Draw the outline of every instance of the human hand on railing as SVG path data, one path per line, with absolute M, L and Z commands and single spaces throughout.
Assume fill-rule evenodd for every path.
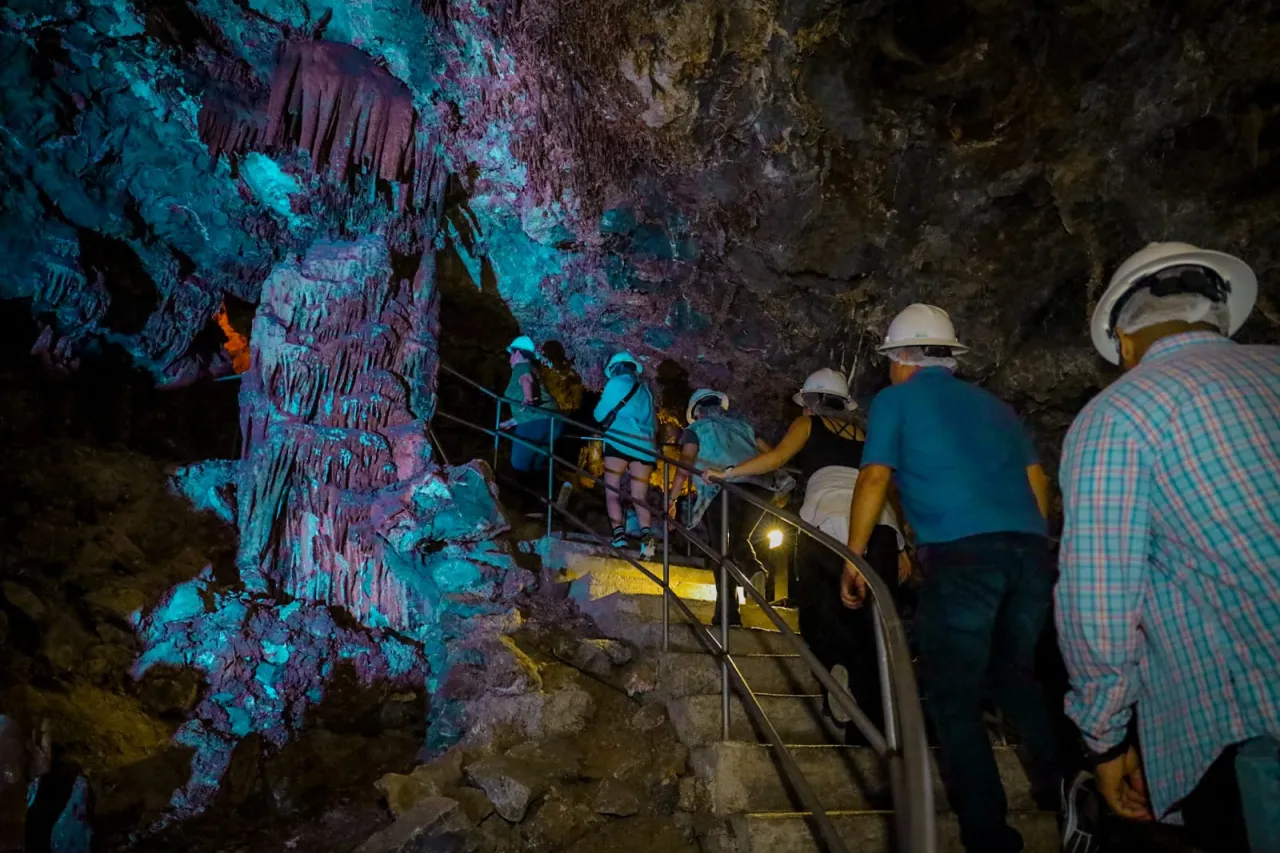
M 865 602 L 867 591 L 867 583 L 865 578 L 859 570 L 851 562 L 845 562 L 840 585 L 840 593 L 842 604 L 848 609 L 860 609 Z
M 499 430 L 508 430 L 512 428 L 516 425 L 516 420 L 513 418 L 509 418 L 499 423 Z
M 725 470 L 709 468 L 702 473 L 702 477 L 708 482 L 719 482 L 723 480 L 727 474 Z
M 668 516 L 673 519 L 677 518 L 678 504 L 678 499 L 673 499 L 668 502 L 667 511 Z

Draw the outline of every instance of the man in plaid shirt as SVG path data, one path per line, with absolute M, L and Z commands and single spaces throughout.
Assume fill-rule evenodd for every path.
M 1127 372 L 1081 411 L 1067 437 L 1061 468 L 1066 518 L 1056 599 L 1059 639 L 1072 682 L 1066 708 L 1093 753 L 1099 790 L 1116 814 L 1136 820 L 1168 819 L 1221 753 L 1232 748 L 1252 853 L 1280 851 L 1280 347 L 1240 346 L 1226 338 L 1246 320 L 1256 296 L 1256 278 L 1237 258 L 1179 243 L 1151 244 L 1121 265 L 1094 314 L 1093 339 L 1100 352 Z M 1129 736 L 1131 718 L 1136 714 L 1137 744 Z

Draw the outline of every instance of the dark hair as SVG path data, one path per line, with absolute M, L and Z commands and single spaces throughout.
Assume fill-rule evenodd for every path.
M 952 356 L 953 352 L 949 347 L 943 346 L 922 346 L 923 353 L 926 357 L 937 358 L 947 358 Z
M 610 376 L 615 376 L 624 371 L 635 374 L 637 365 L 629 361 L 620 361 L 613 366 L 610 372 Z

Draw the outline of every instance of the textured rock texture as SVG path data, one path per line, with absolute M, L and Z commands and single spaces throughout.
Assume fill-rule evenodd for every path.
M 881 380 L 868 350 L 895 309 L 920 298 L 947 306 L 974 347 L 965 370 L 1015 401 L 1051 439 L 1107 375 L 1087 345 L 1085 320 L 1110 267 L 1148 239 L 1186 239 L 1243 254 L 1262 274 L 1262 299 L 1245 339 L 1276 339 L 1276 83 L 1270 61 L 1280 29 L 1272 3 L 1213 0 L 1157 5 L 1086 0 L 1030 7 L 998 0 L 780 0 L 647 0 L 643 3 L 476 0 L 315 3 L 206 1 L 132 5 L 122 0 L 18 1 L 2 11 L 4 196 L 5 295 L 28 297 L 49 326 L 37 350 L 70 367 L 97 341 L 115 342 L 167 384 L 225 370 L 215 315 L 228 298 L 252 301 L 319 237 L 347 239 L 373 230 L 456 256 L 457 269 L 503 300 L 492 321 L 560 341 L 590 383 L 610 348 L 624 342 L 652 361 L 674 360 L 699 384 L 723 383 L 763 415 L 782 415 L 786 390 L 810 369 L 833 362 L 855 370 L 864 395 Z M 430 208 L 436 174 L 453 175 L 439 240 Z

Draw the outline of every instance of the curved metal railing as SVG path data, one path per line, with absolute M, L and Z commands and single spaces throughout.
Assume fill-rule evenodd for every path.
M 937 836 L 932 769 L 919 693 L 903 624 L 887 584 L 866 560 L 826 533 L 732 483 L 724 481 L 720 503 L 720 546 L 718 551 L 672 517 L 662 507 L 663 576 L 657 576 L 623 551 L 611 550 L 663 589 L 663 649 L 669 646 L 669 604 L 674 602 L 696 635 L 721 664 L 722 737 L 729 739 L 729 688 L 732 683 L 753 723 L 768 741 L 797 797 L 811 814 L 820 840 L 830 853 L 850 853 L 791 752 L 772 725 L 729 651 L 728 594 L 719 594 L 720 622 L 718 638 L 696 618 L 691 609 L 669 586 L 670 533 L 673 529 L 716 564 L 720 574 L 718 590 L 730 590 L 725 577 L 732 577 L 787 640 L 828 693 L 887 764 L 898 850 L 904 853 L 937 853 Z M 728 555 L 729 500 L 731 495 L 752 505 L 818 543 L 861 571 L 871 593 L 886 728 L 881 732 L 869 720 L 847 688 L 839 684 Z M 499 429 L 502 403 L 520 407 L 525 401 L 503 397 L 444 364 L 440 369 L 497 402 L 498 414 L 493 429 L 437 409 L 433 416 L 548 455 L 548 447 Z M 548 464 L 547 525 L 549 549 L 552 515 L 557 513 L 576 529 L 595 536 L 599 544 L 611 547 L 584 521 L 554 501 L 555 464 Z M 603 437 L 603 431 L 553 410 L 539 410 L 546 417 L 577 428 L 586 436 Z M 621 492 L 576 463 L 550 453 L 550 458 L 562 468 L 598 480 L 605 489 Z M 657 461 L 697 476 L 703 470 L 657 453 Z M 655 452 L 654 448 L 610 438 L 613 444 L 648 455 Z M 670 479 L 664 475 L 664 498 Z

